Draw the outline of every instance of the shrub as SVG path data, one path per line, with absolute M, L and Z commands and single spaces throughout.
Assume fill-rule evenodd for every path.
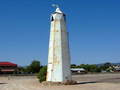
M 39 72 L 40 68 L 40 61 L 36 60 L 33 60 L 31 64 L 27 67 L 28 71 L 28 72 L 37 73 Z
M 41 68 L 38 74 L 38 78 L 40 82 L 46 81 L 47 68 L 47 66 L 45 66 Z

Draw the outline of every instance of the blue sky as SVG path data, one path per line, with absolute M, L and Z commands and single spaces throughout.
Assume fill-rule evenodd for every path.
M 69 32 L 70 47 L 71 55 L 71 59 L 72 63 L 79 64 L 83 64 L 81 63 L 88 64 L 86 63 L 91 64 L 107 62 L 120 62 L 120 1 L 118 0 L 0 0 L 0 61 L 10 61 L 22 66 L 30 64 L 32 60 L 36 59 L 41 61 L 42 64 L 47 64 L 48 48 L 49 39 L 50 25 L 50 20 L 49 18 L 51 13 L 55 10 L 51 5 L 51 4 L 55 3 L 59 4 L 62 10 L 67 16 L 67 28 Z

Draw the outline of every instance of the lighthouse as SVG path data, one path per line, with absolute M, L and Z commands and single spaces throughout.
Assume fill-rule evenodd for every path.
M 68 33 L 66 27 L 66 15 L 61 11 L 59 7 L 56 7 L 56 8 L 55 12 L 51 14 L 50 20 L 51 24 L 50 31 L 49 49 L 48 58 L 47 76 L 47 79 L 45 80 L 52 82 L 58 82 L 71 81 L 71 77 L 70 64 L 70 55 L 69 44 Z

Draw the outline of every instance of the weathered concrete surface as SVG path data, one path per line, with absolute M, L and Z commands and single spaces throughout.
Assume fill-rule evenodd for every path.
M 61 12 L 59 8 L 57 8 L 55 12 L 51 15 L 51 26 L 50 35 L 49 48 L 48 63 L 47 77 L 47 81 L 58 82 L 62 82 L 68 80 L 70 81 L 71 79 L 70 64 L 70 55 L 69 48 L 68 37 L 68 33 L 66 29 L 66 23 L 65 14 Z
M 76 85 L 62 86 L 41 86 L 41 85 L 38 81 L 36 77 L 29 76 L 25 77 L 10 77 L 10 79 L 9 81 L 7 77 L 0 77 L 0 90 L 120 90 L 120 74 L 95 74 L 93 75 L 81 75 L 73 76 L 74 81 L 75 80 L 78 80 L 79 82 L 80 83 Z

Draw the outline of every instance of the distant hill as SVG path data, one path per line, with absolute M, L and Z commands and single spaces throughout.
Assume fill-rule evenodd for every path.
M 111 63 L 114 65 L 120 65 L 120 63 Z
M 97 66 L 101 66 L 105 64 L 106 63 L 102 63 L 100 64 L 96 64 Z M 112 63 L 110 64 L 116 65 L 120 65 L 120 63 Z

